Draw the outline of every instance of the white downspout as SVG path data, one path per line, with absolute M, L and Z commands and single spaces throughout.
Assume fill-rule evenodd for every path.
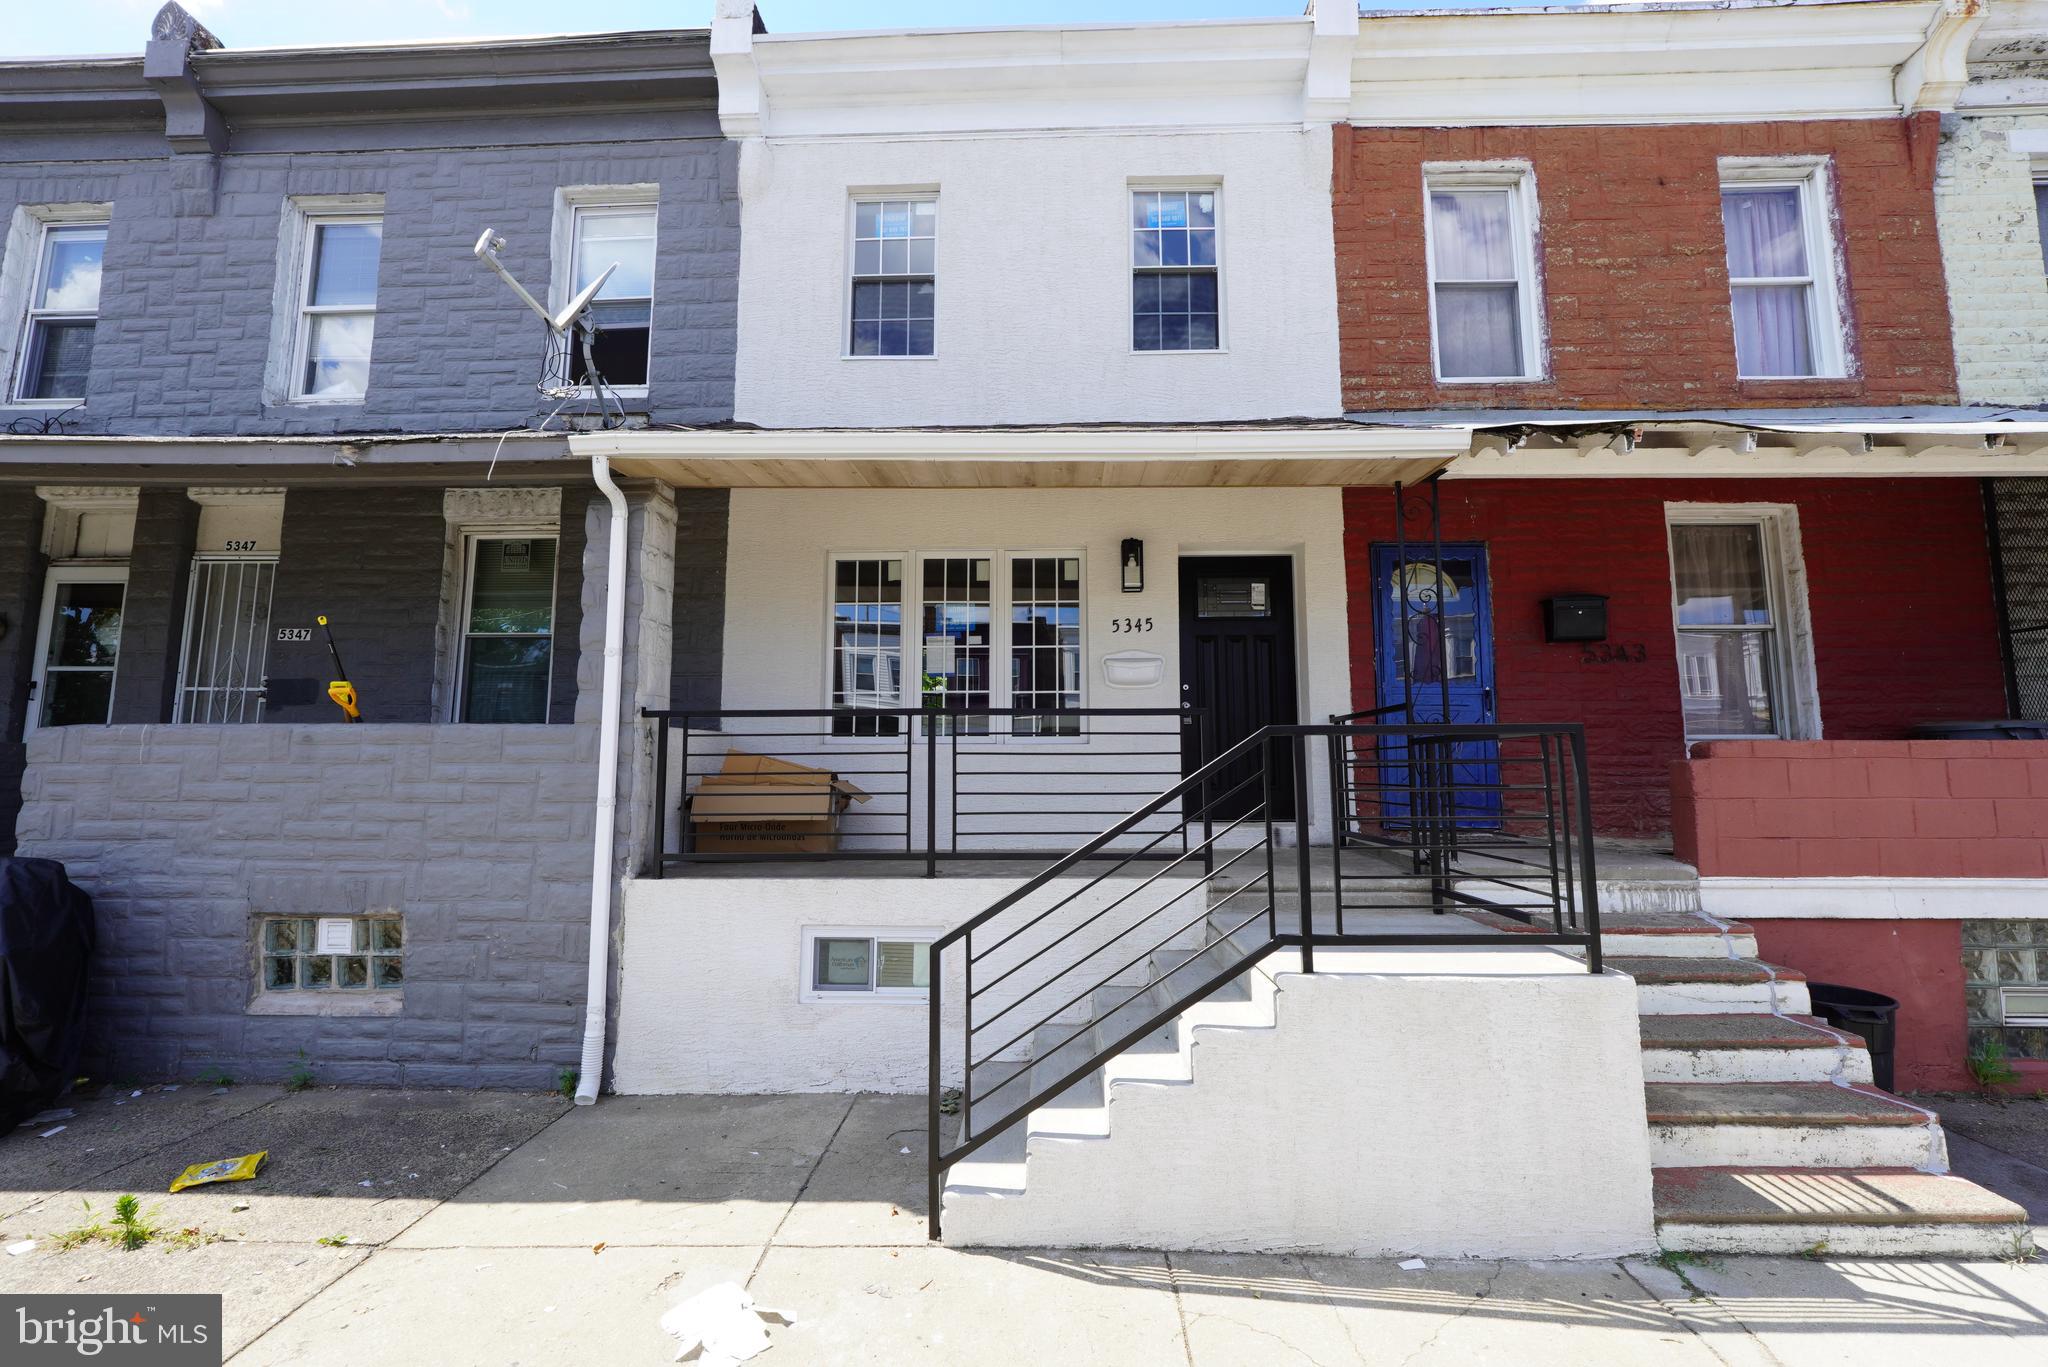
M 594 832 L 585 1028 L 575 1102 L 578 1106 L 595 1104 L 602 1072 L 606 1035 L 610 929 L 616 822 L 628 531 L 627 500 L 612 478 L 607 457 L 593 452 L 591 459 L 593 479 L 610 503 L 611 513 L 606 587 L 600 744 Z

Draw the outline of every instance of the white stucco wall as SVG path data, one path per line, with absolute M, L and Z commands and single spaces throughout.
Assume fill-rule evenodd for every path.
M 1335 415 L 1341 412 L 1330 186 L 1331 130 L 1298 127 L 1226 132 L 1053 132 L 988 136 L 749 141 L 742 149 L 742 231 L 736 417 L 767 426 L 868 426 L 1081 421 L 1179 421 Z M 1136 181 L 1220 185 L 1224 351 L 1209 353 L 1134 353 L 1130 345 L 1130 193 Z M 845 357 L 849 196 L 896 188 L 938 191 L 936 357 L 923 359 Z
M 937 934 L 972 917 L 1025 882 L 1022 877 L 869 878 L 821 870 L 813 877 L 691 877 L 627 882 L 623 915 L 614 1089 L 622 1093 L 922 1092 L 927 1082 L 928 1005 L 924 1002 L 857 997 L 804 1001 L 803 935 L 806 928 L 901 928 Z M 995 941 L 977 938 L 977 1023 L 987 1022 L 976 1046 L 993 1049 L 1128 959 L 1199 915 L 1205 896 L 1194 878 L 1168 874 L 1139 889 L 1137 879 L 1060 879 L 1037 891 L 1004 918 Z M 942 1000 L 947 1022 L 945 1080 L 958 1084 L 962 954 L 956 947 L 943 955 Z
M 1582 962 L 1547 950 L 1318 950 L 1315 975 L 1279 972 L 1272 1028 L 1194 1027 L 1191 1083 L 1112 1083 L 1107 1138 L 1031 1137 L 1023 1194 L 947 1193 L 943 1231 L 948 1243 L 1002 1246 L 1095 1246 L 1399 1256 L 1547 1258 L 1611 1256 L 1653 1248 L 1650 1152 L 1634 984 L 1624 975 L 1587 975 Z
M 917 553 L 1082 552 L 1084 707 L 1173 708 L 1180 706 L 1179 559 L 1185 555 L 1284 555 L 1294 559 L 1297 705 L 1302 722 L 1318 722 L 1351 708 L 1341 496 L 1337 489 L 976 490 L 734 490 L 730 507 L 723 697 L 731 708 L 822 708 L 828 706 L 829 562 L 833 555 L 904 555 L 909 576 Z M 1033 754 L 1019 764 L 1087 766 L 1089 749 L 1178 749 L 1173 719 L 1161 717 L 1159 742 L 1131 737 L 1013 743 Z M 1105 684 L 1103 657 L 1129 652 L 1155 653 L 1163 661 L 1159 684 L 1113 689 Z M 1145 590 L 1133 595 L 1120 589 L 1118 551 L 1123 538 L 1144 541 Z M 1327 810 L 1327 772 L 1319 762 L 1310 766 L 1311 814 Z M 1150 618 L 1151 631 L 1113 632 L 1112 619 Z M 1115 818 L 1102 815 L 1063 827 L 1107 828 Z M 859 831 L 864 809 L 853 808 L 847 829 Z M 878 801 L 867 812 L 901 810 Z M 1061 849 L 1081 843 L 1071 838 L 1050 842 Z M 1008 663 L 998 658 L 996 674 L 1007 676 Z M 915 679 L 915 659 L 906 663 L 906 678 Z M 1326 836 L 1327 817 L 1314 824 Z
M 1952 312 L 1960 396 L 1965 403 L 2048 403 L 2048 271 L 2044 271 L 2033 189 L 2035 158 L 2048 167 L 2048 115 L 1945 116 L 1935 184 L 1937 219 Z

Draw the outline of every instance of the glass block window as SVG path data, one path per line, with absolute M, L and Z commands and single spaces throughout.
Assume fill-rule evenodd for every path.
M 301 289 L 297 357 L 291 398 L 356 402 L 366 393 L 376 313 L 377 280 L 381 253 L 382 219 L 376 216 L 308 218 Z
M 349 936 L 346 950 L 320 943 L 319 922 L 338 918 L 266 918 L 261 925 L 261 983 L 265 992 L 392 990 L 403 987 L 403 928 L 399 917 L 347 917 Z
M 890 709 L 903 707 L 903 625 L 904 586 L 903 559 L 890 557 L 862 558 L 846 557 L 834 561 L 831 653 L 832 705 L 835 709 Z M 847 715 L 833 719 L 835 736 L 894 736 L 900 734 L 900 717 Z
M 1081 704 L 1082 651 L 1081 646 L 1080 559 L 1072 556 L 1016 556 L 1011 558 L 1010 665 L 1010 706 L 1014 708 L 1078 708 Z M 1011 719 L 1014 735 L 1078 735 L 1080 718 L 1071 716 L 1018 716 Z
M 930 980 L 930 947 L 927 939 L 903 937 L 893 933 L 870 934 L 835 930 L 807 932 L 807 990 L 812 996 L 857 995 L 923 1000 L 928 996 Z
M 543 536 L 479 537 L 469 539 L 469 566 L 459 721 L 489 723 L 544 723 L 547 719 L 552 667 L 552 620 L 555 596 L 556 538 Z
M 853 209 L 850 355 L 858 356 L 931 356 L 935 347 L 935 295 L 936 199 L 856 200 Z
M 921 618 L 925 707 L 942 712 L 991 707 L 992 576 L 989 556 L 927 556 L 921 562 L 922 583 Z M 927 718 L 926 733 L 977 735 L 988 733 L 988 717 Z
M 76 402 L 83 401 L 94 340 L 101 288 L 102 261 L 108 229 L 107 224 L 47 224 L 42 230 L 42 241 L 30 293 L 21 365 L 15 387 L 16 400 L 36 403 Z
M 2000 1045 L 2009 1059 L 2048 1060 L 2048 1022 L 2042 1021 L 2042 1008 L 2048 1001 L 2048 920 L 1965 920 L 1960 923 L 1968 1035 L 1971 1050 Z
M 1218 193 L 1215 189 L 1139 190 L 1132 193 L 1132 287 L 1133 349 L 1141 351 L 1210 351 L 1220 349 L 1220 321 L 1218 255 Z

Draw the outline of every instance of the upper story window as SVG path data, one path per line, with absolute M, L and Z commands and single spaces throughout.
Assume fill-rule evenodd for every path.
M 1743 379 L 1837 376 L 1844 372 L 1819 167 L 1738 166 L 1722 163 L 1722 205 L 1738 374 Z
M 1440 380 L 1466 382 L 1535 379 L 1541 371 L 1531 203 L 1533 179 L 1524 171 L 1434 173 L 1426 179 L 1427 239 L 1436 375 Z
M 2048 271 L 2048 181 L 2036 179 L 2033 186 L 2034 203 L 2036 210 L 2037 231 L 2040 238 L 2044 267 L 2044 271 Z
M 565 287 L 555 301 L 557 308 L 579 293 L 609 267 L 616 267 L 594 300 L 589 316 L 598 328 L 592 351 L 599 377 L 611 388 L 643 391 L 648 383 L 657 222 L 656 187 L 648 186 L 612 191 L 579 192 L 564 199 L 569 266 Z M 571 380 L 580 386 L 590 383 L 580 344 L 572 346 L 569 361 Z
M 853 202 L 849 355 L 856 356 L 930 356 L 935 353 L 936 241 L 936 198 L 929 197 L 858 198 Z
M 1133 349 L 1140 351 L 1212 351 L 1220 349 L 1219 192 L 1213 188 L 1138 190 L 1132 193 L 1132 287 Z
M 354 201 L 297 201 L 288 207 L 287 244 L 292 250 L 285 286 L 291 305 L 292 330 L 283 364 L 280 397 L 293 402 L 360 402 L 366 394 L 374 330 L 382 230 L 381 200 L 360 198 Z
M 40 225 L 40 240 L 30 288 L 13 399 L 29 403 L 76 403 L 84 400 L 99 306 L 103 252 L 109 227 L 103 222 L 45 222 Z

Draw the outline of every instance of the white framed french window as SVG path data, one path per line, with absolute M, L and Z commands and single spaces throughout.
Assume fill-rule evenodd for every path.
M 10 328 L 11 346 L 6 347 L 7 402 L 22 407 L 70 407 L 84 402 L 99 311 L 105 247 L 111 218 L 103 205 L 23 207 L 8 237 L 5 265 L 0 265 L 0 296 L 10 318 L 20 313 L 19 330 Z
M 931 359 L 937 355 L 937 311 L 936 307 L 939 195 L 935 186 L 905 189 L 855 191 L 849 196 L 846 221 L 847 283 L 841 336 L 844 359 Z
M 1135 181 L 1127 188 L 1130 292 L 1130 352 L 1135 353 L 1214 353 L 1226 350 L 1223 267 L 1224 234 L 1222 187 L 1219 181 Z
M 373 349 L 383 226 L 383 197 L 377 194 L 287 198 L 283 209 L 266 392 L 270 402 L 297 405 L 356 405 L 366 399 Z
M 1424 166 L 1425 251 L 1434 375 L 1442 383 L 1509 383 L 1542 380 L 1546 372 L 1545 323 L 1535 244 L 1537 205 L 1534 169 L 1524 163 L 1432 164 Z
M 1842 266 L 1833 226 L 1828 161 L 1813 158 L 1779 159 L 1723 158 L 1719 163 L 1722 216 L 1738 379 L 1749 380 L 1839 378 L 1846 375 L 1848 350 L 1843 332 Z
M 1681 710 L 1687 744 L 1716 739 L 1819 739 L 1821 734 L 1811 627 L 1795 509 L 1781 505 L 1668 504 L 1665 508 Z
M 651 182 L 630 185 L 565 187 L 557 191 L 551 245 L 550 308 L 560 310 L 609 266 L 617 267 L 593 301 L 589 315 L 598 329 L 592 352 L 607 389 L 625 398 L 646 397 L 652 353 L 660 188 Z M 591 389 L 580 345 L 572 340 L 568 376 L 583 392 Z
M 801 929 L 799 999 L 805 1003 L 918 1004 L 929 1000 L 931 961 L 930 945 L 944 931 L 933 928 L 855 926 L 808 926 Z
M 24 736 L 47 726 L 108 724 L 118 670 L 128 565 L 124 564 L 58 564 L 48 570 L 40 609 L 35 653 L 31 669 L 30 702 L 24 722 Z
M 494 527 L 463 533 L 463 571 L 452 722 L 494 724 L 540 724 L 548 721 L 552 693 L 554 617 L 558 582 L 559 528 Z

